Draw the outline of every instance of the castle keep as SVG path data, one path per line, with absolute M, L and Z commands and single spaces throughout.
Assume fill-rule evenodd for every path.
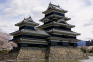
M 31 17 L 25 18 L 23 21 L 16 24 L 14 25 L 19 26 L 19 30 L 15 32 L 11 33 L 14 37 L 13 40 L 14 42 L 19 43 L 17 44 L 21 47 L 43 47 L 43 46 L 45 47 L 49 45 L 54 46 L 71 46 L 76 47 L 76 45 L 77 47 L 76 42 L 80 40 L 76 39 L 76 36 L 81 34 L 71 31 L 71 28 L 76 27 L 73 25 L 71 25 L 66 22 L 71 19 L 67 17 L 66 18 L 65 14 L 67 11 L 60 8 L 59 6 L 55 5 L 54 5 L 50 3 L 49 6 L 46 11 L 42 12 L 45 14 L 45 17 L 40 20 L 40 21 L 44 23 L 43 25 L 39 26 L 38 26 L 39 24 L 33 21 Z
M 81 34 L 72 31 L 71 28 L 73 28 L 76 26 L 68 24 L 67 21 L 71 19 L 67 17 L 66 18 L 65 13 L 67 13 L 67 11 L 63 9 L 59 8 L 61 7 L 50 3 L 46 11 L 43 12 L 44 15 L 45 13 L 44 19 L 43 17 L 40 21 L 44 23 L 43 25 L 38 26 L 39 24 L 33 21 L 31 17 L 25 18 L 24 19 L 24 20 L 16 24 L 15 25 L 15 26 L 19 26 L 19 30 L 15 32 L 14 32 L 10 34 L 14 36 L 13 37 L 12 41 L 18 44 L 19 52 L 18 57 L 17 55 L 17 60 L 31 60 L 35 59 L 39 60 L 43 59 L 52 60 L 61 59 L 59 60 L 66 59 L 80 59 L 85 58 L 85 55 L 80 51 L 81 50 L 77 48 L 77 46 L 76 42 L 80 40 L 76 39 L 76 36 Z

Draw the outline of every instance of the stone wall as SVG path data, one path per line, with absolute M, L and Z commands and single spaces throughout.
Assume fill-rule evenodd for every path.
M 89 57 L 87 55 L 82 52 L 79 48 L 69 47 L 55 46 L 54 46 L 50 47 L 50 49 L 49 60 L 57 60 L 70 59 L 87 59 Z
M 19 51 L 14 53 L 0 54 L 0 61 L 5 60 L 7 61 L 12 60 L 16 60 L 17 58 L 17 62 L 23 61 L 22 62 L 37 60 L 47 60 L 45 59 L 52 60 L 64 60 L 69 59 L 67 60 L 72 59 L 77 59 L 75 60 L 82 59 L 86 59 L 89 57 L 87 55 L 82 52 L 79 48 L 69 47 L 56 46 L 52 46 L 49 48 L 45 48 L 31 47 L 24 47 L 20 48 L 20 50 Z
M 16 62 L 16 60 L 18 53 L 0 53 L 0 61 L 9 62 L 7 61 L 12 62 Z
M 93 53 L 86 53 L 86 55 L 91 56 L 93 56 Z
M 19 52 L 18 56 L 17 57 L 17 61 L 27 61 L 30 60 L 28 61 L 33 60 L 45 60 L 45 52 L 46 48 L 42 48 L 34 47 L 22 47 Z

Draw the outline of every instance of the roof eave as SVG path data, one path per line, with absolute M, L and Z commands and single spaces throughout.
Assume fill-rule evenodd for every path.
M 37 26 L 40 24 L 36 23 L 34 24 L 26 22 L 21 22 L 14 25 L 17 26 L 21 26 L 26 25 Z
M 69 11 L 64 10 L 52 9 L 47 10 L 49 9 L 45 10 L 47 11 L 42 12 L 43 14 L 47 14 L 51 12 L 56 11 L 62 13 L 67 13 Z

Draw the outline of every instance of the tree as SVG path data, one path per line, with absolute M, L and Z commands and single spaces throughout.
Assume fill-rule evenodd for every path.
M 17 44 L 13 42 L 9 42 L 10 36 L 9 34 L 5 33 L 4 33 L 0 31 L 0 51 L 5 50 L 12 50 L 14 48 L 12 47 L 17 47 Z

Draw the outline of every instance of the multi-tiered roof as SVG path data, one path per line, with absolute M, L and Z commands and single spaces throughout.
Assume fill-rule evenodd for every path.
M 76 27 L 73 25 L 71 25 L 66 22 L 71 19 L 67 17 L 65 17 L 65 13 L 67 13 L 67 11 L 60 8 L 61 7 L 50 3 L 46 11 L 42 12 L 46 15 L 45 16 L 43 19 L 39 20 L 44 23 L 44 24 L 38 27 L 40 29 L 41 29 L 45 30 L 49 35 L 50 33 L 50 37 L 47 39 L 51 40 L 49 41 L 56 44 L 60 44 L 65 42 L 69 44 L 72 43 L 74 43 L 79 40 L 75 38 L 77 37 L 76 36 L 81 34 L 71 31 L 71 28 Z
M 61 7 L 50 3 L 46 11 L 42 12 L 46 15 L 45 16 L 43 19 L 39 20 L 44 23 L 43 25 L 39 26 L 38 26 L 39 24 L 34 22 L 31 17 L 25 18 L 23 21 L 16 24 L 14 25 L 19 26 L 19 30 L 15 32 L 11 33 L 11 34 L 14 36 L 13 41 L 21 45 L 22 46 L 33 46 L 31 45 L 36 46 L 45 45 L 49 46 L 47 45 L 53 45 L 54 47 L 54 45 L 69 46 L 75 46 L 77 41 L 79 41 L 77 38 L 76 40 L 76 36 L 81 34 L 71 31 L 71 28 L 76 27 L 73 25 L 71 25 L 66 22 L 71 19 L 67 17 L 65 17 L 65 13 L 67 13 L 67 11 L 60 8 Z
M 25 20 L 25 17 L 23 21 L 16 24 L 15 25 L 15 26 L 19 26 L 19 30 L 15 32 L 14 32 L 10 34 L 14 36 L 13 41 L 19 44 L 21 45 L 19 46 L 31 46 L 32 43 L 33 46 L 41 44 L 47 45 L 46 38 L 48 35 L 45 31 L 35 28 L 37 27 L 34 27 L 39 25 L 39 24 L 34 22 L 31 17 L 26 18 Z

